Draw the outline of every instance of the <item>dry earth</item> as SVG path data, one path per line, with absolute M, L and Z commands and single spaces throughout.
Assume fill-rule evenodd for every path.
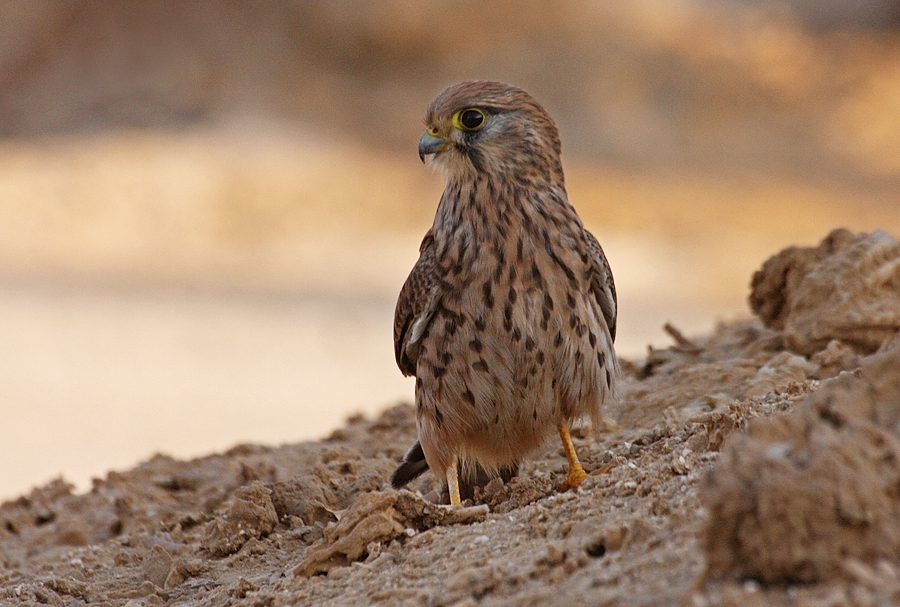
M 461 510 L 431 504 L 421 499 L 436 483 L 428 474 L 408 491 L 386 490 L 386 479 L 415 434 L 414 411 L 408 404 L 389 409 L 375 419 L 355 418 L 325 440 L 278 447 L 240 445 L 223 454 L 185 462 L 158 456 L 130 471 L 111 473 L 82 496 L 61 480 L 0 506 L 0 604 L 99 605 L 753 605 L 884 605 L 900 601 L 900 246 L 888 233 L 859 234 L 835 230 L 817 248 L 787 249 L 767 262 L 753 280 L 752 306 L 760 317 L 719 326 L 712 334 L 691 340 L 670 327 L 675 346 L 649 352 L 646 360 L 625 364 L 624 395 L 607 428 L 595 438 L 576 432 L 578 449 L 590 476 L 579 491 L 559 494 L 554 488 L 565 474 L 565 458 L 555 445 L 534 457 L 510 483 L 492 482 Z

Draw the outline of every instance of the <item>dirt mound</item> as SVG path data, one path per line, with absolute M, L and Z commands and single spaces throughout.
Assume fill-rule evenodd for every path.
M 868 359 L 856 374 L 843 374 L 827 383 L 789 415 L 753 422 L 746 433 L 733 434 L 723 448 L 720 463 L 704 484 L 704 502 L 710 513 L 705 532 L 708 575 L 758 579 L 765 582 L 816 582 L 841 574 L 848 558 L 874 563 L 880 558 L 896 560 L 900 557 L 900 409 L 900 347 Z
M 415 435 L 414 410 L 407 404 L 389 409 L 376 419 L 354 418 L 325 440 L 273 448 L 243 445 L 220 455 L 184 462 L 158 456 L 130 471 L 111 474 L 80 496 L 61 480 L 0 507 L 0 604 L 105 605 L 500 605 L 589 604 L 617 605 L 888 604 L 900 595 L 897 546 L 900 541 L 900 438 L 900 336 L 869 355 L 835 339 L 807 358 L 785 348 L 786 331 L 753 319 L 721 325 L 709 336 L 686 337 L 670 326 L 674 347 L 650 351 L 645 361 L 624 362 L 623 399 L 614 424 L 592 441 L 580 430 L 572 434 L 589 477 L 578 492 L 558 493 L 554 489 L 566 474 L 566 457 L 555 443 L 535 455 L 509 483 L 494 481 L 460 511 L 430 504 L 421 498 L 437 485 L 428 473 L 400 493 L 387 488 L 388 476 Z M 827 263 L 853 247 L 823 256 L 817 263 Z M 816 582 L 797 587 L 782 584 L 794 581 Z M 793 311 L 807 304 L 791 298 Z
M 838 340 L 861 352 L 871 353 L 900 329 L 900 242 L 884 231 L 855 235 L 844 229 L 833 230 L 816 248 L 790 247 L 767 261 L 753 277 L 750 305 L 768 327 L 783 330 L 787 348 L 810 356 L 823 349 L 831 340 Z

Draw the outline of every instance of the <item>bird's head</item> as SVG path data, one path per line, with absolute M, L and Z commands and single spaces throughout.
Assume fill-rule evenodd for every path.
M 419 142 L 419 157 L 444 174 L 448 181 L 468 180 L 478 173 L 500 178 L 541 179 L 562 182 L 561 147 L 557 128 L 551 117 L 532 96 L 520 88 L 499 82 L 485 81 L 468 81 L 449 87 L 430 104 L 425 117 L 426 128 Z

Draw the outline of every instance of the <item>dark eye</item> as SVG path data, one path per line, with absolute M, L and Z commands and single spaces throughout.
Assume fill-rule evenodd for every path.
M 477 130 L 482 126 L 485 120 L 485 115 L 481 110 L 475 109 L 466 109 L 461 112 L 459 116 L 459 122 L 462 127 L 467 130 Z

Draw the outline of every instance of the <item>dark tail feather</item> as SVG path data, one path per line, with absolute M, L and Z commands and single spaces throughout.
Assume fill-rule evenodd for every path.
M 429 467 L 425 458 L 420 442 L 417 440 L 407 452 L 404 457 L 401 463 L 394 472 L 391 477 L 391 484 L 394 489 L 401 488 L 425 472 Z

